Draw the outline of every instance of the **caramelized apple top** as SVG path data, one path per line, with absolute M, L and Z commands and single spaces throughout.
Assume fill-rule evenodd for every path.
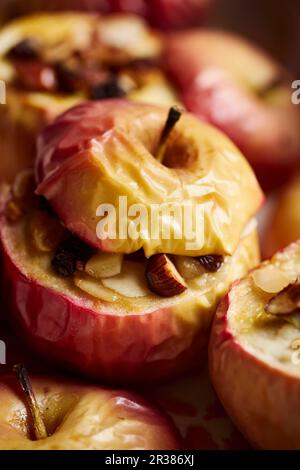
M 243 347 L 261 359 L 293 373 L 300 374 L 298 349 L 300 348 L 300 290 L 299 285 L 300 263 L 300 242 L 289 245 L 285 250 L 279 252 L 266 262 L 250 273 L 247 278 L 235 285 L 229 293 L 229 305 L 227 315 L 229 330 Z
M 236 248 L 243 230 L 262 202 L 262 194 L 251 168 L 236 147 L 223 134 L 185 112 L 169 136 L 162 163 L 155 158 L 160 138 L 168 113 L 168 109 L 120 100 L 108 100 L 100 102 L 90 102 L 77 106 L 60 117 L 40 135 L 36 172 L 38 185 L 37 194 L 45 196 L 68 229 L 93 246 L 104 251 L 131 253 L 143 248 L 147 257 L 159 253 L 193 256 L 212 254 L 232 254 Z M 114 234 L 105 233 L 100 223 L 104 204 L 115 211 Z M 138 220 L 130 218 L 130 211 L 133 207 L 141 212 L 131 215 L 142 216 L 142 226 L 133 235 L 129 228 Z M 158 227 L 155 237 L 152 232 L 152 222 Z M 125 235 L 120 233 L 120 225 L 125 223 Z

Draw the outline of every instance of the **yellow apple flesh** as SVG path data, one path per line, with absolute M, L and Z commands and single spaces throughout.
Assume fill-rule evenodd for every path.
M 248 275 L 245 279 L 235 284 L 221 303 L 219 307 L 213 324 L 209 350 L 211 375 L 214 386 L 225 408 L 237 426 L 255 447 L 263 449 L 300 449 L 299 401 L 300 387 L 299 351 L 293 346 L 300 335 L 300 322 L 296 323 L 299 313 L 287 318 L 279 314 L 266 314 L 265 306 L 275 294 L 270 292 L 270 283 L 273 277 L 275 291 L 279 273 L 281 272 L 286 285 L 300 273 L 300 242 L 291 245 Z

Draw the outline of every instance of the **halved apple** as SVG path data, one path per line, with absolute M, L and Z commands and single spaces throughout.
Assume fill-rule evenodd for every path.
M 36 193 L 46 198 L 67 228 L 94 247 L 109 252 L 131 253 L 143 248 L 147 257 L 159 253 L 193 256 L 212 254 L 233 254 L 245 227 L 262 203 L 263 195 L 250 166 L 234 145 L 223 134 L 189 114 L 184 112 L 169 136 L 162 163 L 155 157 L 169 109 L 116 99 L 81 104 L 62 115 L 40 135 L 36 171 L 38 185 Z M 137 235 L 129 236 L 130 208 L 143 209 L 143 224 Z M 104 207 L 112 208 L 112 233 L 108 230 L 104 216 L 107 211 Z M 194 232 L 194 240 L 186 223 L 187 219 L 191 220 L 191 227 Z M 156 236 L 151 233 L 153 224 L 157 224 L 159 229 Z M 125 222 L 125 237 L 119 227 Z
M 235 283 L 218 308 L 213 325 L 209 349 L 211 377 L 215 388 L 224 406 L 234 422 L 255 447 L 266 449 L 300 449 L 299 406 L 300 382 L 300 341 L 299 303 L 300 293 L 298 276 L 300 272 L 300 241 L 279 252 L 269 261 L 264 263 L 243 280 Z M 274 280 L 274 288 L 270 288 L 271 280 Z M 278 283 L 280 272 L 282 283 Z
M 2 29 L 0 35 L 0 77 L 6 84 L 6 106 L 0 106 L 0 136 L 2 148 L 2 156 L 0 164 L 0 178 L 11 181 L 18 171 L 31 165 L 34 159 L 35 139 L 37 132 L 46 124 L 63 111 L 88 98 L 101 99 L 110 97 L 127 95 L 135 100 L 169 104 L 176 102 L 176 95 L 157 65 L 162 45 L 162 39 L 155 33 L 139 18 L 132 15 L 112 15 L 104 18 L 94 14 L 75 13 L 39 14 L 15 20 Z
M 291 79 L 285 70 L 262 51 L 244 39 L 230 33 L 207 30 L 187 31 L 170 35 L 166 40 L 165 65 L 173 81 L 177 84 L 182 101 L 189 111 L 219 128 L 233 140 L 253 166 L 264 185 L 268 188 L 286 179 L 300 158 L 300 115 L 299 108 L 291 103 Z
M 263 234 L 262 242 L 263 244 L 263 255 L 267 258 L 273 255 L 277 251 L 300 238 L 300 213 L 299 209 L 300 199 L 300 173 L 298 172 L 288 183 L 275 198 L 274 203 L 271 208 L 271 212 L 267 220 L 266 228 Z
M 67 249 L 69 239 L 66 231 L 62 233 L 61 251 L 57 247 L 48 252 L 32 242 L 32 218 L 37 211 L 44 219 L 44 241 L 48 230 L 59 220 L 49 212 L 40 213 L 37 201 L 21 209 L 19 217 L 11 221 L 2 213 L 0 233 L 3 256 L 4 277 L 3 281 L 4 299 L 7 304 L 6 317 L 34 350 L 63 367 L 72 369 L 85 375 L 113 382 L 144 382 L 161 381 L 195 367 L 205 358 L 210 325 L 217 303 L 233 281 L 246 274 L 247 270 L 256 265 L 259 259 L 257 238 L 255 230 L 242 239 L 233 255 L 225 257 L 219 270 L 215 272 L 204 271 L 198 276 L 185 280 L 186 288 L 181 294 L 172 288 L 172 297 L 164 298 L 151 292 L 147 287 L 145 272 L 147 260 L 143 258 L 139 261 L 123 260 L 120 274 L 105 278 L 90 277 L 83 269 L 81 263 L 77 270 L 76 256 L 82 258 L 79 253 L 82 242 L 76 245 L 76 255 Z M 174 274 L 167 272 L 167 276 Z
M 180 445 L 178 434 L 170 420 L 146 401 L 133 393 L 120 390 L 113 390 L 90 384 L 83 384 L 56 377 L 35 376 L 31 380 L 32 386 L 48 435 L 45 439 L 34 440 L 32 436 L 31 422 L 26 404 L 19 390 L 16 378 L 11 375 L 0 376 L 0 450 L 133 450 L 178 449 Z

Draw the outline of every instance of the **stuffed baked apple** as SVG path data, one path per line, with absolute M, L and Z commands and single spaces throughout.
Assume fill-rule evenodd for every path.
M 7 106 L 1 106 L 0 130 L 2 155 L 0 169 L 0 178 L 11 181 L 17 170 L 27 167 L 33 162 L 36 133 L 48 122 L 62 112 L 80 101 L 91 98 L 97 100 L 128 95 L 133 99 L 163 104 L 173 104 L 176 100 L 173 92 L 158 67 L 157 62 L 161 49 L 161 40 L 138 17 L 123 15 L 102 17 L 90 14 L 60 13 L 56 14 L 43 14 L 22 18 L 7 25 L 0 33 L 0 79 L 4 80 L 7 86 Z
M 276 254 L 272 259 L 253 271 L 243 280 L 235 284 L 221 303 L 215 316 L 210 344 L 210 366 L 213 383 L 218 394 L 227 411 L 238 427 L 255 447 L 266 449 L 300 449 L 299 406 L 300 382 L 300 319 L 300 243 L 296 242 Z
M 178 110 L 163 108 L 121 100 L 82 103 L 60 117 L 41 134 L 36 165 L 37 196 L 25 204 L 18 195 L 25 186 L 22 177 L 14 184 L 12 196 L 6 205 L 1 232 L 5 270 L 5 295 L 9 302 L 14 324 L 18 326 L 31 346 L 59 363 L 91 376 L 115 382 L 140 382 L 166 379 L 198 364 L 205 356 L 209 328 L 217 302 L 234 280 L 242 276 L 259 261 L 255 225 L 251 221 L 262 201 L 262 193 L 249 165 L 236 148 L 224 135 L 185 112 L 181 117 Z M 187 231 L 188 221 L 197 225 L 194 235 Z M 40 198 L 47 203 L 44 210 L 39 205 Z M 151 230 L 157 223 L 158 229 L 154 234 Z M 124 214 L 124 199 L 128 209 Z M 180 234 L 184 218 L 186 224 Z
M 292 242 L 300 239 L 300 214 L 299 210 L 300 198 L 300 175 L 298 172 L 282 190 L 275 199 L 267 225 L 263 238 L 263 253 L 265 257 L 270 257 L 277 251 L 283 248 Z
M 265 187 L 269 188 L 286 179 L 300 158 L 300 115 L 299 108 L 291 103 L 291 86 L 292 80 L 288 73 L 284 70 L 261 50 L 239 37 L 228 33 L 210 30 L 190 31 L 170 35 L 166 42 L 165 64 L 180 93 L 181 98 L 188 110 L 196 114 L 202 119 L 211 123 L 227 134 L 240 149 L 254 168 Z
M 22 365 L 18 365 L 14 367 L 19 382 L 11 375 L 0 376 L 0 450 L 133 450 L 178 449 L 179 444 L 177 433 L 169 419 L 140 397 L 133 393 L 120 390 L 113 390 L 90 384 L 83 384 L 56 377 L 35 376 L 29 379 L 26 369 Z

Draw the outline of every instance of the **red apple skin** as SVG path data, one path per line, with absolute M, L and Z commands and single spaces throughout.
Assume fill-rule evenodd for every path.
M 229 33 L 212 30 L 200 30 L 171 34 L 167 37 L 164 64 L 171 80 L 177 85 L 182 101 L 188 110 L 202 119 L 214 125 L 228 135 L 247 158 L 254 168 L 265 190 L 271 189 L 287 179 L 300 158 L 300 139 L 299 135 L 300 119 L 299 108 L 291 103 L 291 86 L 292 80 L 284 70 L 261 50 L 244 39 Z M 273 81 L 277 77 L 286 77 L 270 101 L 259 96 L 259 91 Z M 247 79 L 253 76 L 253 67 L 256 67 L 258 80 Z M 240 65 L 233 61 L 232 56 L 240 59 Z
M 300 448 L 300 437 L 299 414 L 294 411 L 299 409 L 300 379 L 286 373 L 280 372 L 246 351 L 232 334 L 228 322 L 228 312 L 231 302 L 231 297 L 238 283 L 237 281 L 219 306 L 213 324 L 209 347 L 209 363 L 212 382 L 220 400 L 234 423 L 254 447 L 260 449 L 287 450 Z
M 15 3 L 22 14 L 30 12 L 45 10 L 50 11 L 66 10 L 70 9 L 75 10 L 82 10 L 95 11 L 106 14 L 122 12 L 127 13 L 132 13 L 144 17 L 154 26 L 165 29 L 174 29 L 197 25 L 201 24 L 206 17 L 210 7 L 215 0 L 124 0 L 88 0 L 53 0 L 46 5 L 44 0 L 30 0 L 26 2 L 15 0 Z
M 167 416 L 149 402 L 135 393 L 122 390 L 115 390 L 88 383 L 71 381 L 61 377 L 50 376 L 29 376 L 38 402 L 42 406 L 45 398 L 49 400 L 49 409 L 46 404 L 44 415 L 48 421 L 53 421 L 60 408 L 66 412 L 66 419 L 52 435 L 45 439 L 32 441 L 26 435 L 27 430 L 24 426 L 24 420 L 16 420 L 16 413 L 20 412 L 23 417 L 24 398 L 21 393 L 19 383 L 11 373 L 0 377 L 0 395 L 1 399 L 0 410 L 1 415 L 0 426 L 0 449 L 5 450 L 95 450 L 107 449 L 124 450 L 157 450 L 162 449 L 175 450 L 181 447 L 179 434 L 172 422 Z M 81 417 L 73 420 L 73 424 L 68 431 L 67 422 L 74 412 Z M 92 418 L 94 412 L 99 412 L 97 425 Z M 51 401 L 57 404 L 61 401 L 61 405 L 50 410 Z M 112 432 L 110 438 L 105 432 L 105 428 L 111 428 Z M 72 396 L 75 401 L 72 406 L 67 402 Z M 99 432 L 97 438 L 93 440 L 93 432 Z M 88 397 L 91 404 L 90 410 L 86 402 Z M 106 412 L 110 417 L 108 422 L 106 418 Z M 103 431 L 103 439 L 99 438 Z
M 135 383 L 160 382 L 179 375 L 185 371 L 196 367 L 206 356 L 206 340 L 210 323 L 209 315 L 204 318 L 201 326 L 197 326 L 199 334 L 195 335 L 195 327 L 176 314 L 176 305 L 172 308 L 158 308 L 143 314 L 128 314 L 121 315 L 97 312 L 75 302 L 66 296 L 44 286 L 35 279 L 27 279 L 20 267 L 14 264 L 3 245 L 3 289 L 6 307 L 12 316 L 10 320 L 14 328 L 32 350 L 43 354 L 45 358 L 68 369 L 78 372 L 83 375 L 111 383 Z

